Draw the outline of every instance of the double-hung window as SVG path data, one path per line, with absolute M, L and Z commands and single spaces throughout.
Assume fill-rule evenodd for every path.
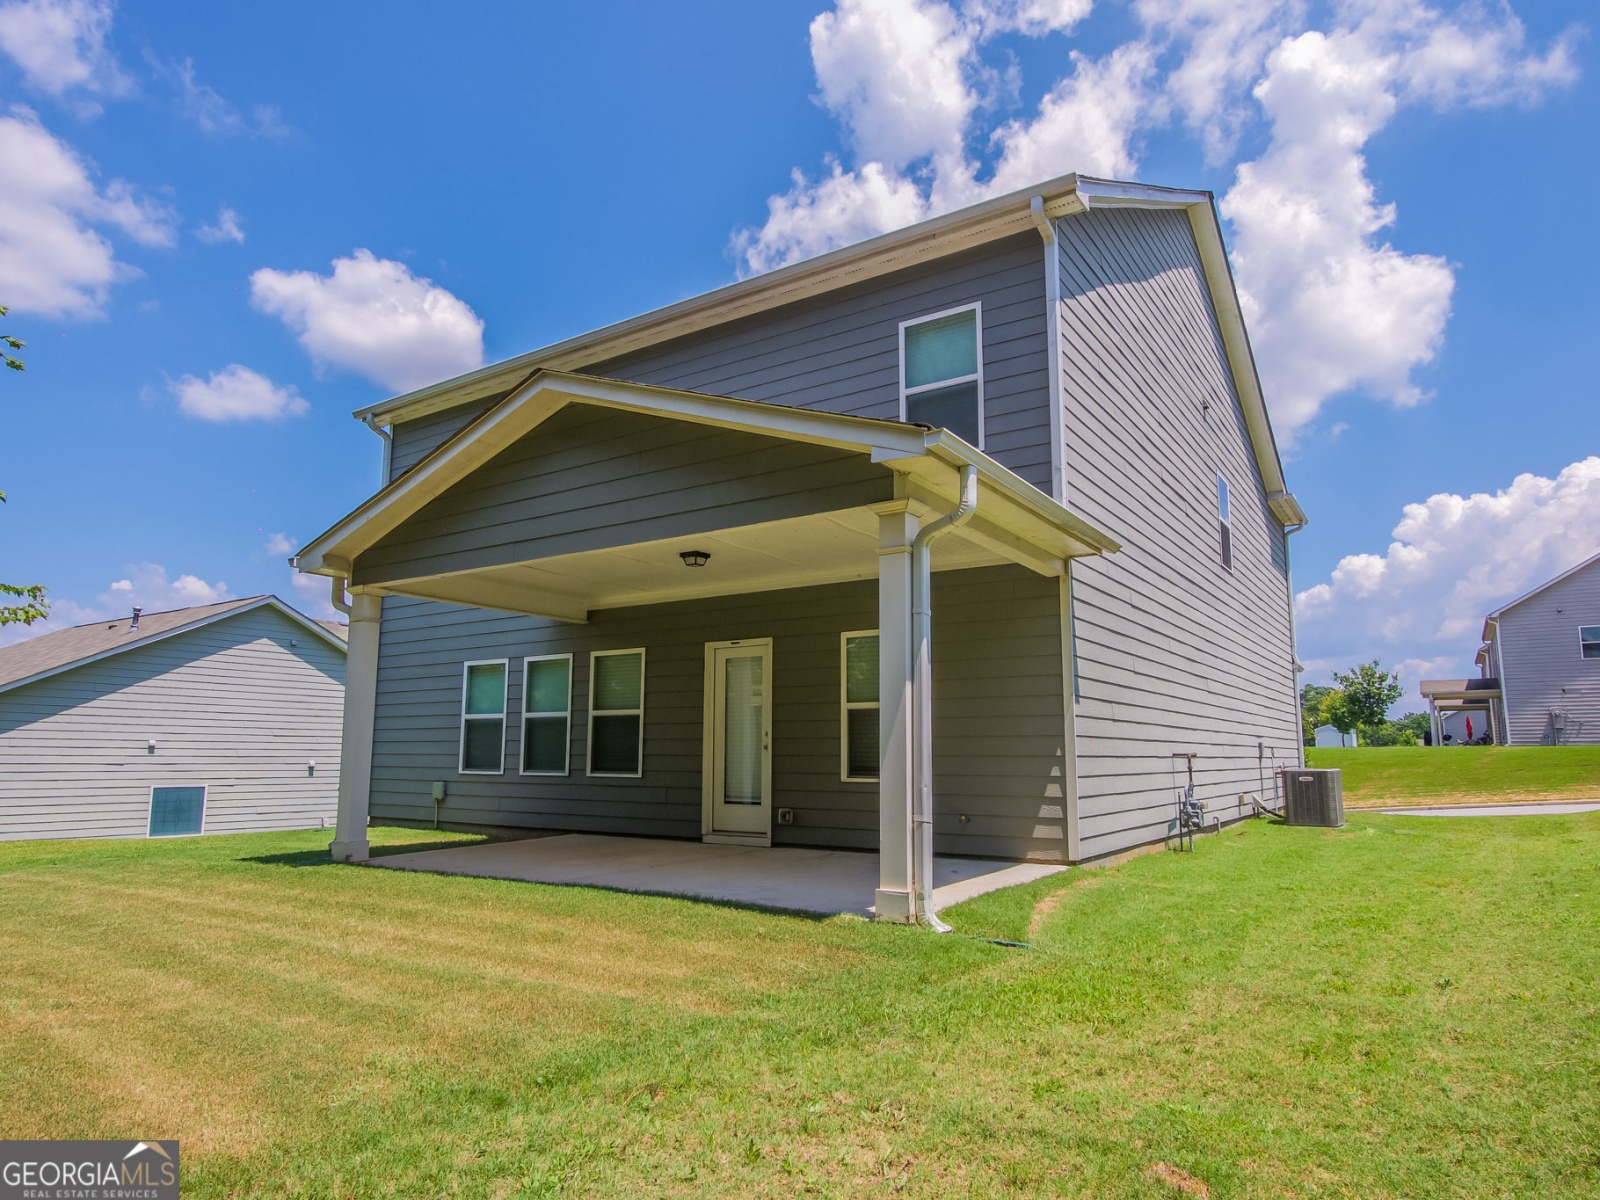
M 841 634 L 841 774 L 844 781 L 873 781 L 879 777 L 879 637 L 878 631 L 858 631 Z
M 974 304 L 901 323 L 901 420 L 949 430 L 981 450 L 984 436 L 983 387 L 981 364 L 981 307 Z
M 525 775 L 567 775 L 569 770 L 572 654 L 557 654 L 524 659 L 522 756 L 521 773 Z
M 1233 562 L 1230 497 L 1227 480 L 1219 474 L 1217 478 L 1217 497 L 1220 531 L 1220 550 L 1221 562 L 1225 569 L 1232 570 Z
M 594 651 L 591 656 L 588 740 L 588 775 L 638 777 L 642 775 L 642 749 L 645 651 L 641 649 Z
M 505 720 L 506 711 L 507 659 L 466 662 L 464 668 L 459 770 L 465 774 L 501 774 L 504 768 Z
M 1580 649 L 1581 657 L 1588 659 L 1600 659 L 1600 625 L 1580 627 Z

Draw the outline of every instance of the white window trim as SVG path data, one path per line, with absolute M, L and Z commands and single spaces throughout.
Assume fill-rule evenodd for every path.
M 986 437 L 986 407 L 983 365 L 984 360 L 983 321 L 981 302 L 974 302 L 923 315 L 900 322 L 898 328 L 899 352 L 899 420 L 907 422 L 907 397 L 970 382 L 977 383 L 978 429 L 979 437 L 977 449 L 983 450 Z M 975 374 L 955 377 L 911 388 L 906 388 L 906 330 L 910 327 L 967 311 L 975 312 L 976 361 L 978 369 Z
M 465 775 L 503 775 L 508 712 L 509 660 L 502 658 L 489 660 L 472 660 L 463 663 L 460 708 L 461 719 L 458 752 L 458 773 Z M 469 719 L 495 719 L 493 714 L 476 714 L 469 718 L 467 711 L 467 689 L 471 667 L 497 665 L 502 666 L 502 705 L 498 717 L 502 725 L 502 735 L 500 741 L 500 766 L 495 770 L 477 769 L 467 769 L 464 764 L 466 730 Z
M 1216 478 L 1219 525 L 1227 530 L 1227 552 L 1224 556 L 1219 530 L 1219 561 L 1226 571 L 1233 573 L 1233 559 L 1235 555 L 1234 534 L 1231 518 L 1231 487 L 1227 478 L 1219 471 Z M 1224 512 L 1224 497 L 1226 501 L 1226 512 Z
M 523 776 L 552 777 L 564 777 L 570 775 L 571 721 L 573 678 L 573 653 L 561 653 L 524 657 L 523 662 L 523 704 L 519 737 L 519 774 Z M 553 717 L 559 715 L 565 718 L 564 749 L 564 765 L 560 771 L 527 770 L 524 765 L 526 761 L 527 722 L 530 717 Z M 567 663 L 568 683 L 565 712 L 530 712 L 527 707 L 530 690 L 530 663 L 563 660 Z
M 201 836 L 205 833 L 205 827 L 209 795 L 209 784 L 175 783 L 151 785 L 147 807 L 146 828 L 147 840 L 154 838 L 161 839 Z M 153 815 L 154 791 L 171 788 L 189 788 L 197 786 L 202 790 L 200 830 L 193 834 L 164 834 L 156 835 L 149 832 Z
M 644 701 L 645 697 L 646 649 L 641 647 L 601 651 L 591 651 L 588 690 L 587 734 L 585 750 L 585 776 L 593 778 L 643 778 Z M 631 772 L 603 772 L 593 770 L 594 721 L 596 716 L 616 716 L 637 715 L 639 738 L 637 756 L 638 770 Z M 597 677 L 596 660 L 605 657 L 637 654 L 640 658 L 640 706 L 636 709 L 610 709 L 597 712 L 595 706 L 595 688 Z
M 870 709 L 881 712 L 881 697 L 870 701 L 849 701 L 848 696 L 847 656 L 849 639 L 861 637 L 880 637 L 880 631 L 876 629 L 841 632 L 840 639 L 840 776 L 842 782 L 877 783 L 880 776 L 876 773 L 870 776 L 854 776 L 849 773 L 849 722 L 848 713 L 853 710 Z
M 1592 657 L 1583 653 L 1586 642 L 1584 635 L 1584 630 L 1589 629 L 1600 631 L 1600 625 L 1580 625 L 1578 628 L 1579 646 L 1580 658 L 1589 661 L 1595 661 Z

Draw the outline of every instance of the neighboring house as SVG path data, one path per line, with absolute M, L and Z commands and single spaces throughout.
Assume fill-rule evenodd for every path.
M 344 624 L 312 620 L 270 595 L 166 612 L 146 613 L 59 630 L 0 649 L 0 840 L 78 837 L 129 837 L 302 828 L 324 825 L 336 809 L 346 646 Z
M 1495 743 L 1514 745 L 1600 744 L 1600 555 L 1596 555 L 1487 615 L 1483 629 L 1483 643 L 1478 652 L 1479 680 L 1423 681 L 1422 690 L 1435 716 L 1437 743 L 1440 724 L 1460 712 L 1455 724 L 1442 726 L 1456 740 L 1463 738 L 1465 714 L 1476 714 L 1474 737 L 1490 732 Z
M 1324 724 L 1314 729 L 1314 743 L 1317 748 L 1353 748 L 1359 745 L 1358 734 L 1354 731 L 1345 734 L 1332 724 Z
M 337 858 L 365 858 L 367 820 L 420 823 L 439 817 L 449 828 L 569 830 L 880 851 L 879 916 L 910 918 L 932 839 L 940 853 L 1061 862 L 1091 860 L 1164 839 L 1189 781 L 1216 819 L 1243 816 L 1281 765 L 1301 762 L 1286 536 L 1306 520 L 1285 485 L 1210 194 L 1066 177 L 751 279 L 386 402 L 357 414 L 387 437 L 386 487 L 301 552 L 299 569 L 349 582 L 354 610 Z M 931 685 L 917 674 L 919 535 L 931 549 Z

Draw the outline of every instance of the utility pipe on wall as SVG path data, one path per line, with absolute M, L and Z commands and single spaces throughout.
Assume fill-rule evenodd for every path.
M 380 488 L 387 487 L 390 482 L 392 457 L 392 429 L 386 428 L 371 414 L 367 414 L 363 419 L 364 424 L 382 439 L 383 445 Z
M 931 542 L 940 535 L 970 520 L 978 505 L 977 467 L 969 464 L 962 468 L 960 495 L 956 509 L 922 528 L 912 542 L 912 608 L 913 694 L 912 753 L 913 785 L 913 856 L 917 914 L 922 923 L 937 932 L 947 932 L 951 928 L 938 920 L 933 907 L 933 808 L 931 641 Z

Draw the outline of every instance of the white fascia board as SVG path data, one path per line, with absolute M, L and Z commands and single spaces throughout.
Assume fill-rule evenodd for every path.
M 348 651 L 347 644 L 336 635 L 318 625 L 274 596 L 269 595 L 184 624 L 157 634 L 141 637 L 1 685 L 0 692 L 10 691 L 68 671 L 108 659 L 137 648 L 153 645 L 227 619 L 265 607 L 274 608 L 342 651 Z
M 1171 188 L 1130 182 L 1079 177 L 1075 193 L 1084 207 L 1188 208 L 1197 205 L 1210 205 L 1213 199 L 1210 191 Z
M 298 555 L 298 570 L 311 574 L 347 577 L 354 558 L 427 503 L 565 406 L 575 401 L 870 454 L 874 460 L 924 453 L 922 429 L 917 426 L 663 388 L 648 385 L 543 370 L 324 533 L 313 539 Z

